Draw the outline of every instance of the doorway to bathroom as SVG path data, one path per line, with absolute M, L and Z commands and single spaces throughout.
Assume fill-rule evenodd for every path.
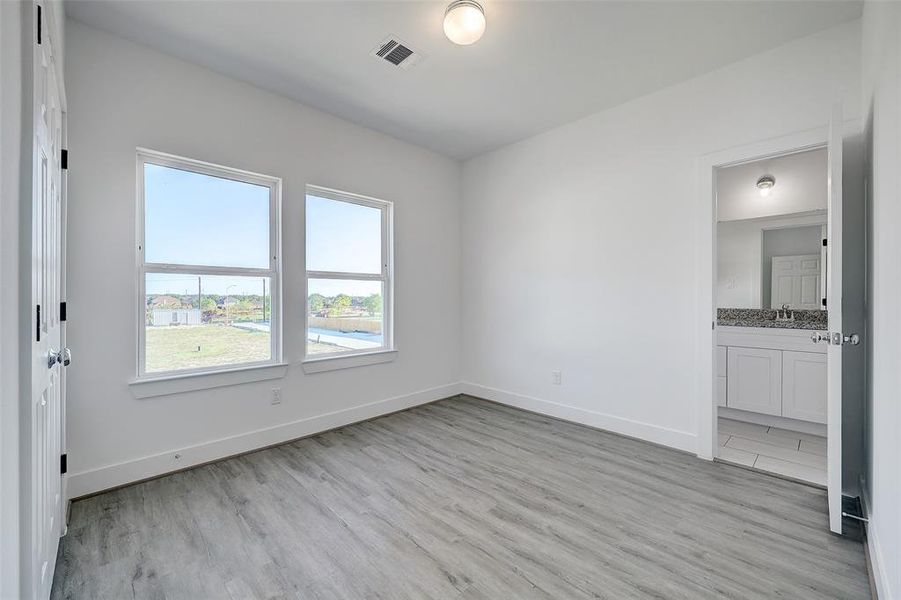
M 827 149 L 821 147 L 719 168 L 716 174 L 717 219 L 716 226 L 717 369 L 717 459 L 825 487 L 827 443 L 827 359 L 824 345 L 813 343 L 813 338 L 828 331 L 826 287 L 827 249 Z
M 701 160 L 703 222 L 701 240 L 701 284 L 703 319 L 708 323 L 699 350 L 701 357 L 699 455 L 827 489 L 831 531 L 842 532 L 842 347 L 856 343 L 857 337 L 842 331 L 842 115 L 838 106 L 829 126 L 708 155 Z

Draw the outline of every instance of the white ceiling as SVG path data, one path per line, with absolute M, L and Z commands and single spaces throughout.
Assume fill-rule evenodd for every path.
M 456 158 L 468 158 L 709 71 L 783 43 L 859 17 L 862 5 L 855 1 L 688 1 L 522 2 L 485 0 L 488 28 L 482 40 L 469 48 L 452 45 L 442 34 L 442 20 L 446 2 L 284 2 L 120 1 L 76 0 L 65 3 L 70 17 L 289 97 L 341 117 Z M 378 62 L 367 53 L 390 33 L 426 54 L 425 60 L 406 72 Z
M 747 163 L 717 170 L 716 183 L 718 221 L 728 221 L 823 211 L 827 210 L 827 150 L 823 148 Z M 769 196 L 762 198 L 756 186 L 757 181 L 763 174 L 775 177 L 775 184 Z

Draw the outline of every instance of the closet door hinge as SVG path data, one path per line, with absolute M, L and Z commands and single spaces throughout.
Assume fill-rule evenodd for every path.
M 62 149 L 61 152 L 61 169 L 66 170 L 67 170 L 68 166 L 68 150 L 66 149 Z
M 42 42 L 42 7 L 39 3 L 37 6 L 37 18 L 36 29 L 37 43 L 39 46 Z
M 63 475 L 67 473 L 67 453 L 63 453 L 60 457 L 60 467 L 61 475 Z

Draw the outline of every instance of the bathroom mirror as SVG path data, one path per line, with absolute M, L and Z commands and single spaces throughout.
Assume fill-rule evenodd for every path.
M 720 222 L 717 226 L 718 253 L 717 287 L 718 308 L 733 308 L 777 309 L 786 304 L 793 310 L 822 310 L 825 293 L 825 256 L 823 242 L 825 238 L 825 215 L 805 215 Z
M 817 149 L 737 165 L 718 170 L 716 175 L 717 213 L 717 302 L 718 308 L 779 309 L 785 304 L 794 310 L 823 310 L 825 293 L 825 247 L 827 215 L 826 149 Z

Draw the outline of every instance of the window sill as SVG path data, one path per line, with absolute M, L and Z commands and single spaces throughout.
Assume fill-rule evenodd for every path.
M 328 357 L 307 359 L 302 362 L 302 366 L 305 373 L 309 374 L 376 364 L 391 362 L 397 357 L 397 350 L 381 350 L 362 354 Z
M 284 363 L 277 363 L 258 366 L 244 367 L 218 371 L 197 373 L 171 375 L 138 379 L 129 382 L 129 386 L 134 396 L 140 399 L 208 389 L 281 378 L 287 373 L 288 365 Z

